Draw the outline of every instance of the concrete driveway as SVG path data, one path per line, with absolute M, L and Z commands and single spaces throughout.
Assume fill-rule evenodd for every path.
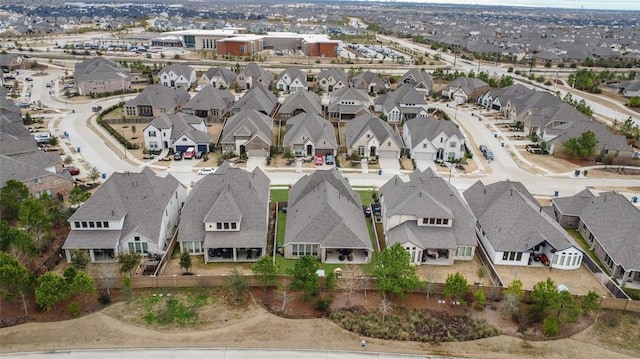
M 380 169 L 382 169 L 383 173 L 395 174 L 399 174 L 401 169 L 399 160 L 398 159 L 394 159 L 378 158 Z
M 257 167 L 260 167 L 261 169 L 265 169 L 267 165 L 267 161 L 265 157 L 249 157 L 247 161 L 247 163 L 246 170 L 251 171 Z
M 415 160 L 416 166 L 420 171 L 423 171 L 429 168 L 433 169 L 435 171 L 439 170 L 438 169 L 434 161 L 432 160 Z

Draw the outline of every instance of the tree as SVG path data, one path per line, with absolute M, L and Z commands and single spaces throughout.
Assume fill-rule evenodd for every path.
M 135 125 L 132 125 L 131 127 L 132 137 L 135 137 L 136 130 L 137 130 Z
M 430 271 L 427 275 L 427 279 L 425 283 L 425 291 L 427 302 L 429 299 L 430 295 L 433 290 L 435 285 L 433 272 L 432 274 Z
M 21 203 L 18 216 L 20 221 L 20 224 L 31 237 L 32 239 L 34 248 L 40 252 L 46 247 L 50 238 L 49 233 L 52 225 L 50 216 L 45 212 L 45 208 L 41 200 L 34 198 L 28 198 Z
M 191 257 L 187 251 L 183 251 L 181 255 L 179 264 L 181 269 L 185 269 L 183 270 L 188 273 L 192 267 L 192 261 Z
M 123 278 L 123 297 L 125 301 L 127 304 L 131 302 L 134 298 L 133 286 L 132 285 L 132 280 L 130 276 L 127 276 Z
M 593 291 L 589 291 L 587 295 L 582 298 L 581 305 L 584 313 L 596 312 L 599 311 L 600 307 L 600 298 L 597 292 Z
M 86 269 L 87 266 L 90 261 L 89 253 L 85 250 L 79 249 L 77 248 L 72 250 L 71 257 L 71 262 L 77 270 L 82 270 Z
M 118 254 L 116 259 L 120 266 L 120 273 L 124 274 L 128 273 L 131 278 L 134 270 L 138 265 L 142 257 L 140 254 L 133 252 L 124 252 Z
M 27 232 L 22 229 L 9 226 L 6 221 L 2 220 L 0 223 L 0 251 L 9 252 L 22 263 L 26 264 L 29 257 L 34 254 L 31 237 Z
M 335 290 L 337 286 L 337 280 L 336 275 L 334 272 L 330 272 L 326 274 L 325 282 L 326 288 L 329 293 L 333 293 Z
M 276 273 L 277 269 L 272 257 L 269 255 L 265 255 L 258 259 L 255 264 L 253 264 L 251 268 L 253 273 L 257 278 L 259 282 L 263 287 L 265 294 L 268 286 L 274 286 L 276 283 Z
M 71 284 L 71 293 L 78 294 L 82 295 L 84 301 L 85 309 L 88 305 L 87 297 L 96 293 L 96 288 L 93 280 L 86 272 L 79 271 L 74 278 Z
M 78 271 L 75 267 L 71 266 L 65 269 L 63 273 L 63 277 L 68 284 L 71 284 L 76 275 L 77 275 Z
M 2 219 L 13 220 L 17 219 L 21 203 L 29 197 L 29 190 L 24 184 L 16 180 L 11 179 L 6 182 L 5 186 L 0 189 L 0 207 L 2 207 Z
M 482 279 L 486 276 L 487 272 L 485 267 L 482 265 L 480 265 L 477 269 L 476 273 L 478 277 L 480 284 L 482 284 Z
M 460 303 L 465 303 L 464 296 L 470 291 L 470 287 L 465 277 L 461 274 L 456 272 L 448 274 L 446 280 L 445 279 L 444 294 L 445 296 L 456 300 L 462 302 Z
M 303 298 L 306 302 L 311 296 L 317 296 L 319 289 L 319 284 L 317 272 L 319 265 L 316 257 L 309 255 L 305 255 L 297 260 L 294 267 L 288 273 L 293 276 L 293 278 L 290 285 L 292 290 L 299 291 L 303 291 Z
M 598 141 L 595 135 L 592 131 L 587 131 L 582 133 L 580 137 L 568 139 L 563 145 L 565 153 L 575 159 L 585 159 L 589 157 L 593 154 L 598 143 Z
M 348 303 L 350 303 L 354 292 L 356 290 L 361 286 L 362 282 L 363 273 L 360 267 L 356 265 L 352 264 L 347 264 L 344 270 L 338 285 L 342 289 L 348 291 Z
M 38 285 L 35 291 L 36 301 L 39 306 L 46 311 L 49 311 L 55 308 L 56 303 L 60 302 L 68 298 L 69 290 L 69 286 L 65 279 L 51 272 L 47 272 L 38 279 Z
M 391 294 L 403 297 L 408 290 L 420 287 L 420 281 L 417 275 L 415 266 L 411 266 L 409 254 L 399 242 L 381 251 L 374 261 L 374 277 L 376 278 L 378 291 L 384 296 Z
M 285 285 L 279 284 L 278 283 L 278 287 L 276 291 L 276 295 L 281 304 L 280 312 L 284 312 L 286 305 L 289 301 L 293 300 L 293 297 L 289 291 L 289 287 Z
M 636 107 L 640 107 L 640 96 L 634 96 L 629 99 L 628 106 L 631 107 L 635 108 Z
M 546 336 L 551 336 L 556 335 L 559 331 L 559 323 L 558 318 L 554 316 L 551 316 L 546 318 L 543 322 L 543 334 Z
M 568 291 L 556 291 L 557 295 L 557 309 L 556 316 L 560 323 L 573 323 L 577 322 L 579 316 L 582 312 L 581 302 L 580 304 Z
M 480 310 L 483 309 L 486 303 L 486 297 L 484 291 L 482 287 L 481 287 L 474 293 L 475 301 L 475 305 L 476 309 Z
M 89 169 L 88 177 L 95 183 L 100 176 L 100 174 L 99 170 L 95 167 L 91 167 L 90 171 Z
M 0 252 L 0 294 L 4 300 L 11 301 L 20 301 L 27 316 L 29 315 L 27 303 L 29 294 L 33 292 L 33 287 L 34 283 L 33 278 L 28 269 L 24 266 L 15 258 L 4 252 Z
M 541 321 L 543 317 L 558 308 L 558 298 L 556 284 L 549 278 L 546 279 L 548 280 L 539 282 L 535 284 L 531 293 L 532 306 L 530 312 L 532 319 L 537 322 Z
M 225 284 L 226 289 L 230 292 L 236 303 L 242 303 L 249 292 L 249 284 L 246 278 L 241 275 L 238 270 L 234 268 L 226 279 Z
M 620 122 L 614 119 L 613 126 L 614 128 L 628 139 L 636 139 L 636 140 L 640 139 L 640 126 L 637 125 L 630 116 L 624 122 Z M 640 100 L 640 97 L 637 98 Z
M 387 314 L 391 311 L 392 307 L 392 303 L 386 296 L 382 295 L 379 300 L 380 300 L 380 304 L 379 311 L 382 315 L 382 322 L 384 322 Z
M 89 199 L 91 195 L 89 192 L 85 192 L 81 187 L 77 186 L 76 186 L 70 191 L 69 196 L 69 201 L 72 206 L 77 206 L 85 202 Z

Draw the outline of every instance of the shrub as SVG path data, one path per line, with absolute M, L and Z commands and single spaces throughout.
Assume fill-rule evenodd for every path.
M 102 293 L 98 298 L 98 302 L 103 305 L 106 305 L 111 303 L 111 296 L 107 293 Z
M 67 309 L 71 315 L 72 316 L 77 316 L 80 314 L 81 308 L 79 303 L 74 301 L 67 306 Z
M 318 298 L 314 304 L 314 308 L 319 311 L 327 315 L 330 311 L 330 307 L 332 303 L 332 299 L 331 298 L 327 298 L 321 297 L 322 298 Z
M 479 310 L 483 309 L 486 302 L 486 297 L 483 288 L 479 288 L 474 294 L 475 300 L 475 308 Z
M 543 322 L 543 334 L 546 336 L 551 336 L 556 335 L 559 331 L 559 324 L 558 320 L 556 316 L 548 316 Z

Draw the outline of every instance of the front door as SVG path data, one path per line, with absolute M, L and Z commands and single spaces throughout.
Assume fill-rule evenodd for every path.
M 437 153 L 436 159 L 439 160 L 443 160 L 444 154 L 444 149 L 442 148 L 438 148 Z
M 313 154 L 313 146 L 310 144 L 309 143 L 306 147 L 306 152 L 307 156 L 309 156 Z
M 375 157 L 377 152 L 377 147 L 373 146 L 371 147 L 370 148 L 370 157 Z
M 240 155 L 244 154 L 246 151 L 246 149 L 244 145 L 240 145 Z

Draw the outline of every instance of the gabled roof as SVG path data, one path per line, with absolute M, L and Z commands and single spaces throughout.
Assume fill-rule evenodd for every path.
M 640 211 L 635 207 L 622 195 L 615 192 L 607 192 L 597 195 L 585 190 L 571 197 L 559 198 L 553 198 L 552 201 L 563 215 L 571 215 L 578 216 L 588 229 L 597 239 L 611 259 L 617 264 L 622 265 L 626 271 L 634 270 L 640 271 L 640 240 L 638 240 L 640 231 Z
M 110 80 L 113 79 L 121 79 L 126 82 L 130 82 L 130 73 L 115 62 L 103 57 L 96 57 L 80 62 L 75 65 L 74 76 L 76 83 L 80 83 L 86 81 Z
M 559 224 L 542 209 L 542 207 L 520 182 L 512 182 L 508 180 L 488 185 L 484 185 L 480 180 L 464 192 L 464 196 L 486 235 L 493 248 L 497 251 L 525 252 L 542 243 L 547 242 L 556 250 L 563 250 L 573 247 L 580 248 Z
M 117 236 L 119 241 L 134 231 L 157 243 L 160 239 L 161 228 L 165 210 L 180 186 L 184 187 L 179 181 L 169 174 L 164 177 L 158 177 L 150 168 L 146 167 L 139 173 L 113 173 L 83 205 L 69 218 L 69 222 L 80 221 L 115 221 L 124 220 L 122 231 L 113 230 L 121 235 Z M 87 248 L 89 244 L 96 245 L 93 235 L 101 237 L 108 235 L 102 232 L 112 232 L 112 230 L 91 231 L 72 231 L 76 235 L 70 235 L 65 242 L 63 248 L 67 249 L 76 248 Z M 113 248 L 111 247 L 96 247 L 100 248 Z
M 25 158 L 20 158 L 23 156 L 10 156 L 0 155 L 0 188 L 4 186 L 8 180 L 15 180 L 21 182 L 30 181 L 48 176 L 55 176 L 62 180 L 72 182 L 73 180 L 68 173 L 57 174 L 44 168 L 52 166 L 53 165 L 44 158 L 40 160 L 35 160 L 31 157 L 35 155 L 30 154 Z M 31 152 L 36 154 L 40 152 Z
M 369 70 L 367 70 L 353 78 L 352 82 L 354 85 L 360 82 L 363 82 L 367 84 L 367 85 L 375 83 L 382 82 L 383 80 L 384 79 L 377 74 Z
M 443 92 L 447 92 L 453 88 L 455 89 L 460 88 L 467 95 L 471 95 L 476 89 L 490 86 L 487 83 L 477 78 L 461 77 L 450 82 L 443 90 Z
M 320 71 L 316 76 L 316 80 L 320 80 L 324 78 L 334 77 L 333 78 L 337 81 L 341 81 L 346 87 L 348 80 L 347 75 L 344 71 L 344 70 L 337 68 L 330 68 Z
M 475 219 L 456 189 L 435 173 L 431 168 L 421 172 L 417 170 L 411 173 L 406 183 L 396 175 L 380 188 L 381 201 L 385 207 L 384 213 L 387 219 L 396 216 L 414 216 L 418 218 L 439 218 L 452 220 L 450 227 L 418 226 L 417 220 L 405 221 L 391 228 L 386 228 L 388 244 L 399 243 L 403 244 L 408 241 L 424 248 L 447 248 L 452 249 L 458 246 L 475 246 Z
M 217 77 L 222 78 L 228 84 L 229 84 L 236 80 L 237 74 L 226 67 L 219 66 L 217 67 L 212 67 L 207 70 L 204 75 L 207 79 L 211 80 L 212 78 Z
M 251 172 L 238 168 L 232 168 L 225 162 L 214 173 L 205 176 L 195 184 L 186 201 L 181 213 L 181 220 L 179 226 L 178 241 L 204 241 L 205 248 L 218 247 L 264 247 L 267 239 L 267 226 L 270 180 L 258 166 Z M 204 222 L 211 223 L 237 220 L 240 216 L 240 231 L 221 232 L 223 231 L 206 232 Z
M 544 132 L 545 136 L 558 136 L 548 141 L 551 144 L 562 143 L 571 138 L 575 138 L 579 137 L 585 132 L 590 131 L 594 133 L 598 141 L 597 148 L 601 148 L 607 150 L 634 151 L 633 147 L 628 144 L 625 136 L 616 134 L 610 131 L 607 126 L 599 122 L 591 121 L 574 121 L 566 124 L 551 128 L 547 128 Z
M 363 109 L 369 112 L 370 102 L 369 98 L 366 92 L 352 87 L 345 87 L 335 91 L 331 95 L 328 108 L 328 112 L 347 113 L 357 113 Z
M 235 97 L 228 89 L 222 90 L 215 88 L 211 85 L 206 85 L 183 107 L 183 110 L 189 109 L 196 111 L 206 111 L 214 109 L 223 110 L 235 101 Z
M 173 64 L 166 66 L 161 70 L 159 71 L 158 75 L 159 79 L 164 73 L 168 74 L 172 72 L 176 74 L 177 77 L 181 76 L 187 79 L 189 79 L 191 75 L 191 74 L 196 71 L 190 66 L 185 64 Z
M 263 68 L 255 62 L 250 62 L 242 70 L 239 75 L 246 77 L 251 77 L 255 83 L 257 79 L 262 79 L 264 83 L 269 84 L 273 81 L 273 74 Z
M 264 140 L 267 144 L 271 145 L 271 137 L 273 125 L 273 120 L 272 118 L 253 109 L 245 109 L 236 114 L 228 119 L 227 120 L 222 131 L 222 136 L 221 143 L 235 143 L 234 136 L 242 135 L 243 136 L 258 136 Z
M 406 85 L 410 85 L 414 87 L 421 87 L 425 88 L 429 91 L 431 91 L 433 87 L 433 79 L 429 73 L 422 71 L 416 68 L 412 68 L 406 72 L 400 80 L 398 84 Z
M 444 120 L 440 120 L 431 116 L 425 117 L 417 117 L 405 122 L 413 145 L 416 145 L 425 139 L 432 141 L 443 132 L 447 137 L 457 136 L 460 140 L 464 138 L 460 130 L 452 121 Z
M 402 140 L 397 132 L 393 130 L 393 128 L 379 118 L 370 114 L 364 114 L 353 119 L 348 122 L 346 128 L 346 134 L 347 146 L 350 147 L 369 130 L 374 134 L 380 143 L 390 140 L 394 142 L 398 148 L 402 148 Z
M 303 138 L 309 139 L 317 148 L 327 149 L 325 148 L 337 149 L 337 143 L 333 126 L 329 121 L 316 114 L 308 113 L 302 113 L 288 120 L 286 126 L 286 131 L 283 143 L 286 148 L 301 142 Z M 321 143 L 322 140 L 326 143 Z
M 182 136 L 186 136 L 193 140 L 194 142 L 202 144 L 207 144 L 211 142 L 211 136 L 206 132 L 199 131 L 192 126 L 200 124 L 204 121 L 203 119 L 195 116 L 182 113 L 178 113 L 174 114 L 162 114 L 154 118 L 150 124 L 146 127 L 152 126 L 159 129 L 167 129 L 171 128 L 171 138 L 173 142 Z
M 302 110 L 307 113 L 318 114 L 319 116 L 322 112 L 321 100 L 319 96 L 314 93 L 310 91 L 298 91 L 293 93 L 284 101 L 283 105 L 279 108 L 279 113 L 291 114 L 296 110 Z
M 159 84 L 155 84 L 147 87 L 136 97 L 126 102 L 125 107 L 134 107 L 140 105 L 147 105 L 156 108 L 172 109 L 183 103 L 189 101 L 191 97 L 184 88 L 173 89 Z
M 243 95 L 233 107 L 232 111 L 237 111 L 247 109 L 253 109 L 266 114 L 271 114 L 277 103 L 277 98 L 269 91 L 259 83 L 255 82 L 250 90 Z
M 288 67 L 279 74 L 279 79 L 282 79 L 287 74 L 291 81 L 292 82 L 296 79 L 298 79 L 302 84 L 306 84 L 307 83 L 306 74 L 300 69 L 299 68 L 290 66 L 291 67 Z
M 406 86 L 401 86 L 392 92 L 387 95 L 383 103 L 383 111 L 387 112 L 391 111 L 394 107 L 404 105 L 410 104 L 413 106 L 426 106 L 427 102 L 423 93 L 419 93 L 414 87 Z
M 292 243 L 318 243 L 321 247 L 340 248 L 360 248 L 372 250 L 372 247 L 359 196 L 353 191 L 339 172 L 334 170 L 318 170 L 312 174 L 304 176 L 290 189 L 289 196 L 285 237 L 285 245 Z

